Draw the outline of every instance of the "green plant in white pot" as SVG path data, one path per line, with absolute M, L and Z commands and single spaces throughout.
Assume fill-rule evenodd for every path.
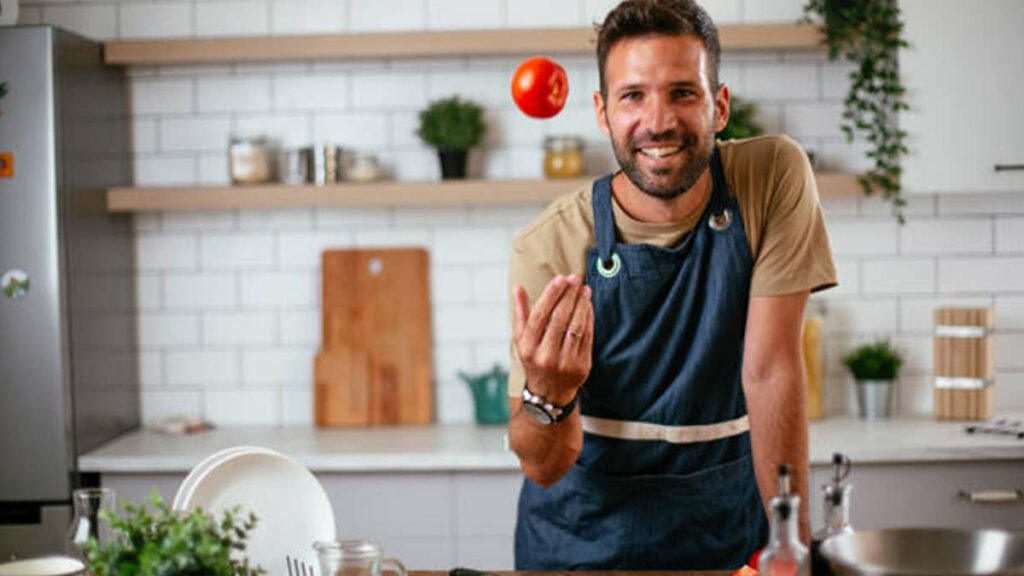
M 893 388 L 903 361 L 901 353 L 887 340 L 880 340 L 858 347 L 844 356 L 842 360 L 853 376 L 856 384 L 860 417 L 867 419 L 876 419 L 887 418 L 890 414 Z
M 483 118 L 483 108 L 474 102 L 454 96 L 432 102 L 419 114 L 420 124 L 417 134 L 423 142 L 437 149 L 442 171 L 442 179 L 464 178 L 466 173 L 466 161 L 469 149 L 478 144 L 482 139 L 486 131 L 486 125 Z

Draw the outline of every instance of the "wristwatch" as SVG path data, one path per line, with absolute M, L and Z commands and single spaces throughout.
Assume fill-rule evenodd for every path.
M 533 393 L 529 390 L 528 385 L 524 385 L 522 396 L 522 404 L 523 408 L 534 420 L 543 425 L 553 425 L 563 420 L 569 416 L 577 404 L 579 393 L 578 389 L 569 403 L 563 406 L 557 405 Z

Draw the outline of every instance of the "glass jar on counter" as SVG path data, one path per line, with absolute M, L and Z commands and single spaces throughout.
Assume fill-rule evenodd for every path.
M 582 176 L 584 172 L 584 164 L 582 152 L 583 142 L 581 138 L 572 136 L 547 136 L 544 141 L 545 154 L 544 163 L 544 173 L 547 178 L 572 178 Z

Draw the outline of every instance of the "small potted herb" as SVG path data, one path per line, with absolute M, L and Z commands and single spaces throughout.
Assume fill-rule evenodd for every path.
M 220 576 L 255 576 L 266 572 L 260 567 L 250 565 L 247 559 L 238 559 L 245 549 L 245 542 L 257 521 L 255 515 L 242 516 L 238 507 L 225 511 L 219 521 L 198 509 L 187 513 L 172 511 L 155 492 L 151 499 L 154 509 L 152 513 L 143 505 L 126 505 L 126 515 L 122 517 L 105 511 L 100 513 L 102 520 L 109 522 L 113 537 L 102 544 L 92 537 L 82 548 L 91 576 L 152 576 L 171 575 Z
M 758 110 L 756 103 L 732 95 L 730 102 L 729 118 L 726 126 L 716 135 L 718 139 L 724 140 L 748 138 L 758 136 L 764 133 L 763 129 L 754 119 Z
M 419 115 L 420 125 L 417 133 L 423 142 L 437 149 L 441 165 L 442 179 L 464 178 L 466 173 L 466 162 L 468 150 L 480 142 L 486 131 L 486 126 L 483 119 L 483 108 L 476 103 L 453 96 L 432 102 Z
M 867 419 L 876 419 L 887 418 L 890 414 L 890 410 L 893 386 L 898 377 L 898 373 L 903 361 L 901 353 L 887 340 L 880 340 L 858 347 L 844 356 L 842 360 L 853 376 L 857 390 L 860 417 Z

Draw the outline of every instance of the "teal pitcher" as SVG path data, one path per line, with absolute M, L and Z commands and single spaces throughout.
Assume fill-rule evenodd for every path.
M 472 392 L 475 404 L 475 417 L 477 423 L 486 425 L 507 423 L 509 418 L 509 400 L 507 394 L 507 372 L 496 364 L 491 371 L 477 375 L 469 375 L 459 370 L 458 376 L 469 385 Z

